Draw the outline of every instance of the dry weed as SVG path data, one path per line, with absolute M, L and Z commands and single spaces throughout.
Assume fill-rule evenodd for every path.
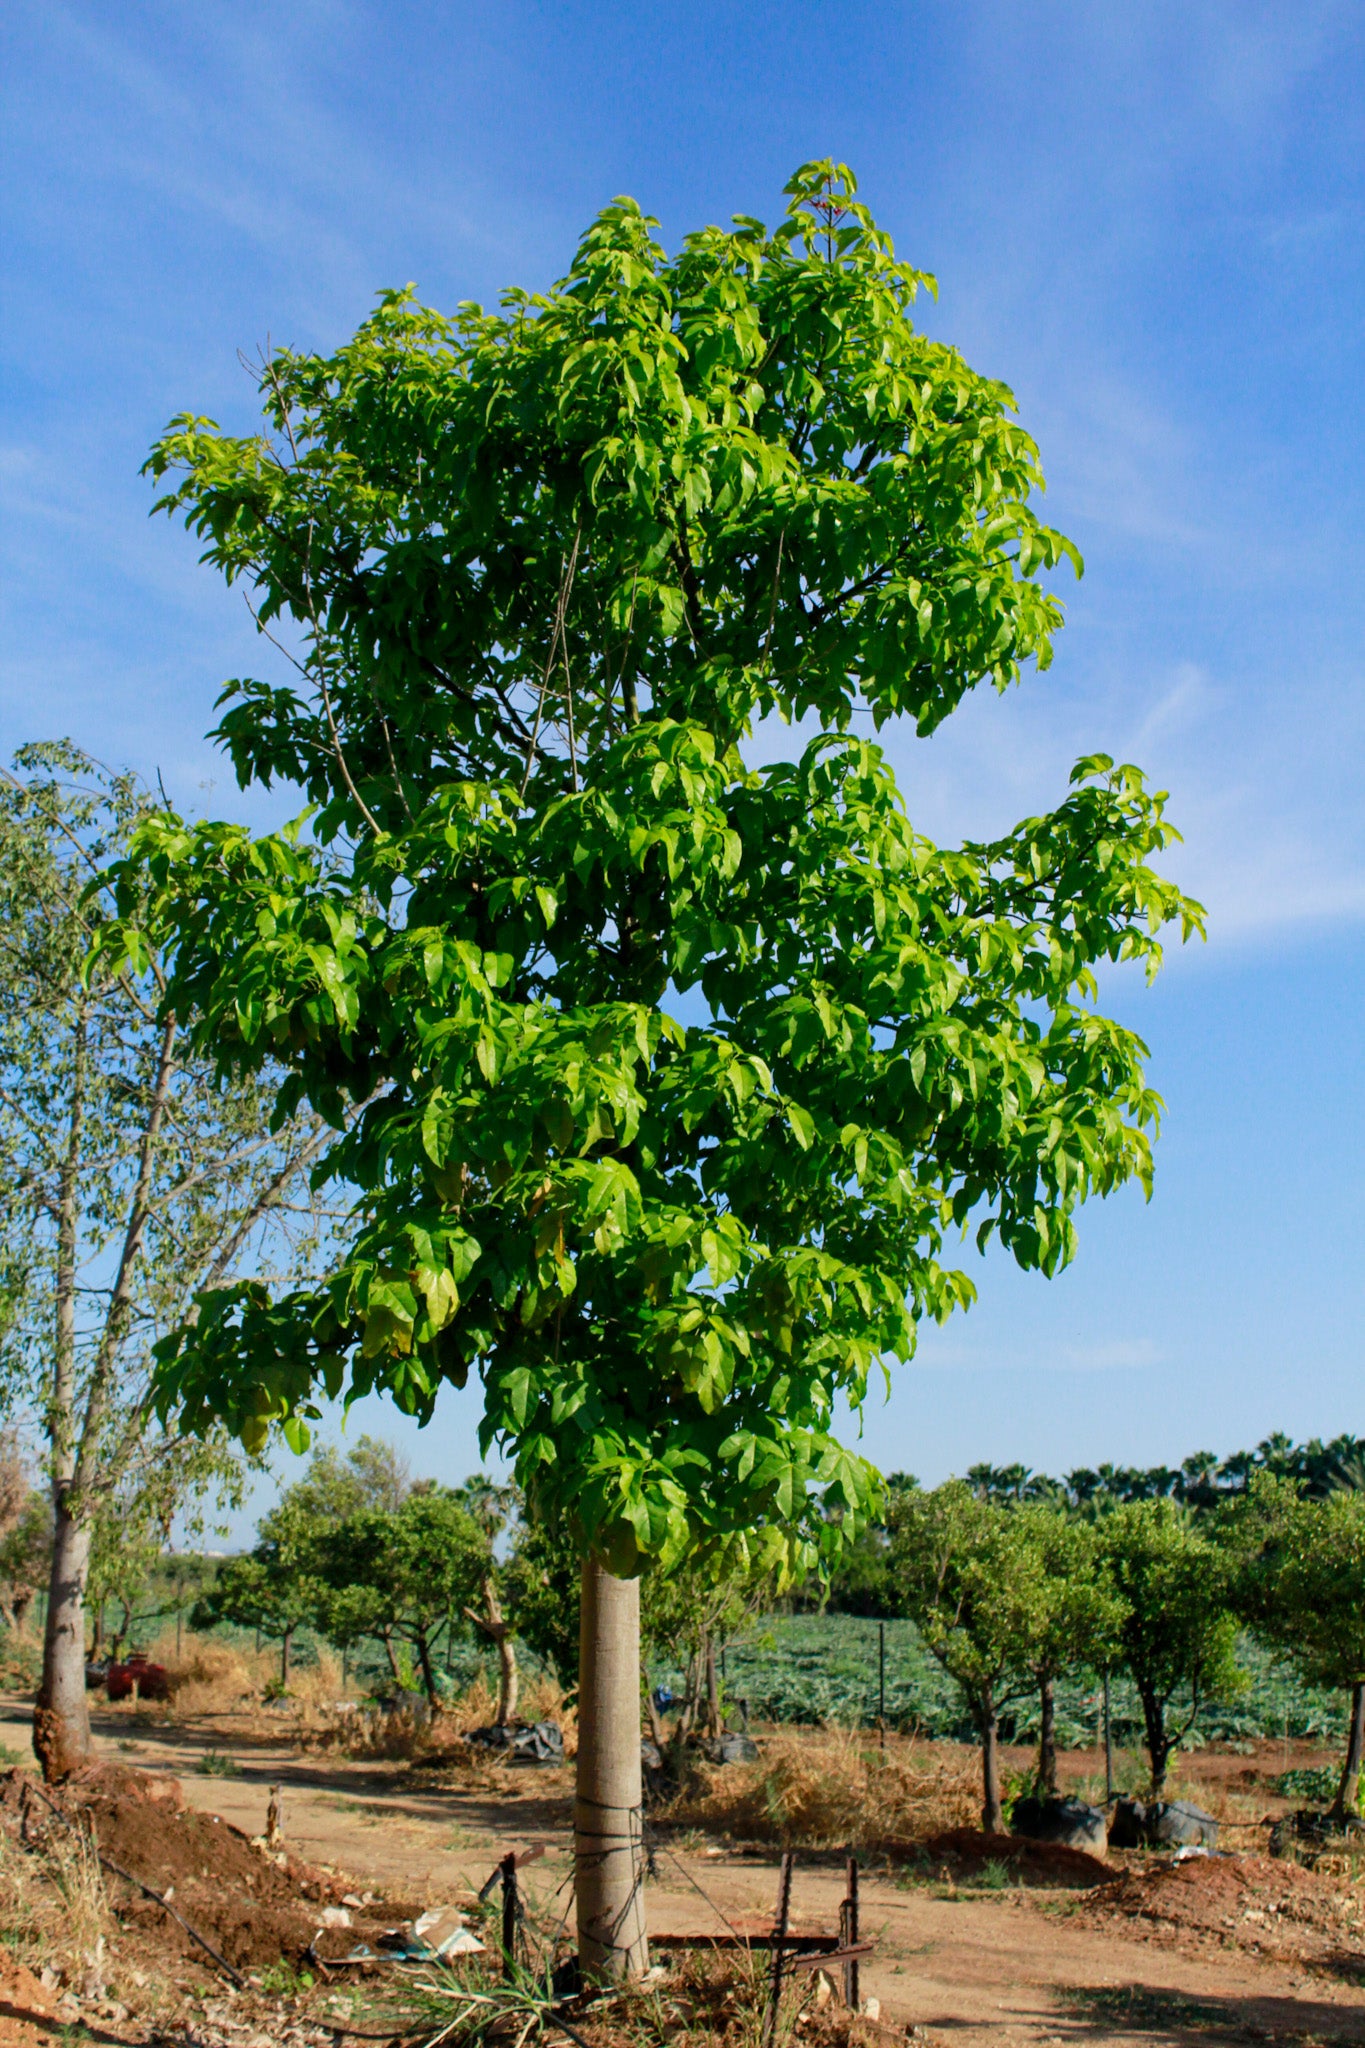
M 861 1734 L 831 1728 L 818 1732 L 773 1729 L 760 1736 L 761 1760 L 750 1765 L 700 1766 L 664 1815 L 669 1821 L 740 1839 L 819 1848 L 895 1848 L 977 1821 L 979 1761 L 974 1751 L 958 1746 L 903 1739 L 890 1742 L 884 1753 Z
M 213 1640 L 189 1636 L 180 1657 L 160 1643 L 149 1652 L 152 1661 L 163 1664 L 167 1671 L 171 1706 L 177 1718 L 226 1711 L 259 1699 L 263 1686 L 256 1656 Z
M 496 1756 L 471 1750 L 465 1740 L 470 1731 L 491 1725 L 496 1713 L 496 1695 L 481 1672 L 462 1694 L 441 1703 L 433 1714 L 423 1699 L 391 1708 L 331 1709 L 307 1723 L 303 1732 L 310 1746 L 359 1758 L 420 1760 L 424 1762 L 487 1767 Z M 521 1689 L 518 1719 L 529 1722 L 548 1720 L 557 1723 L 565 1736 L 566 1755 L 573 1756 L 576 1746 L 576 1716 L 573 1708 L 566 1705 L 561 1688 L 545 1674 L 527 1678 Z
M 103 1986 L 95 1990 L 95 1980 L 103 1978 L 107 1946 L 115 1928 L 97 1855 L 89 1837 L 54 1826 L 44 1830 L 33 1847 L 25 1847 L 7 1827 L 0 1827 L 0 1936 L 14 1957 L 36 1973 L 48 1970 L 84 1995 L 102 1995 Z

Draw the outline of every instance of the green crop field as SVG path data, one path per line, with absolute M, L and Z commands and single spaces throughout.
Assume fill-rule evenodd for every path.
M 768 1617 L 723 1652 L 724 1691 L 730 1712 L 745 1700 L 752 1720 L 874 1726 L 879 1712 L 878 1623 L 858 1616 L 818 1614 Z M 1201 1710 L 1191 1740 L 1239 1741 L 1271 1736 L 1322 1738 L 1334 1742 L 1342 1737 L 1346 1704 L 1343 1695 L 1305 1685 L 1289 1665 L 1275 1658 L 1250 1636 L 1238 1642 L 1245 1687 L 1234 1699 L 1207 1703 Z M 971 1739 L 972 1732 L 955 1689 L 925 1649 L 912 1623 L 892 1620 L 885 1623 L 885 1709 L 888 1725 L 934 1737 Z M 1058 1739 L 1070 1748 L 1099 1741 L 1101 1701 L 1099 1675 L 1085 1671 L 1057 1685 Z M 1110 1687 L 1115 1740 L 1125 1744 L 1139 1743 L 1143 1729 L 1138 1701 L 1130 1682 L 1116 1674 Z M 1024 1696 L 1005 1710 L 1001 1728 L 1007 1739 L 1027 1741 L 1037 1730 L 1037 1699 Z M 651 1682 L 681 1690 L 683 1674 L 660 1663 L 650 1669 Z

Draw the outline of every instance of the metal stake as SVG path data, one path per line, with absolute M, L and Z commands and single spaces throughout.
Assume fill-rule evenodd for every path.
M 886 1731 L 885 1705 L 885 1623 L 883 1619 L 878 1623 L 879 1633 L 879 1715 L 880 1747 L 884 1752 Z
M 859 1869 L 857 1859 L 850 1855 L 846 1861 L 846 1896 L 841 1904 L 839 1928 L 841 1946 L 847 1949 L 856 1946 L 859 1940 Z M 844 2003 L 851 2013 L 858 2009 L 860 1997 L 858 1957 L 845 1956 L 842 1969 Z
M 762 2034 L 763 2048 L 774 2048 L 781 1996 L 785 1951 L 790 1915 L 790 1898 L 794 1855 L 791 1850 L 785 1850 L 781 1860 L 777 1917 L 774 1931 L 769 1999 Z
M 515 1953 L 518 1906 L 518 1884 L 515 1855 L 510 1854 L 502 1861 L 502 1945 L 504 1961 L 504 1978 L 509 1981 L 515 1976 L 516 1964 Z

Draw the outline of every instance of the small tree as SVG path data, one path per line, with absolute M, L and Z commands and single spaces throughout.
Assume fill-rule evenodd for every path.
M 1076 554 L 1029 506 L 1042 474 L 1007 392 L 912 326 L 920 275 L 898 260 L 841 165 L 799 170 L 783 223 L 702 229 L 668 257 L 635 202 L 617 200 L 590 227 L 561 286 L 446 320 L 398 292 L 331 358 L 272 355 L 259 368 L 267 432 L 237 440 L 197 417 L 175 420 L 150 463 L 227 578 L 243 578 L 293 674 L 231 685 L 220 733 L 243 783 L 302 782 L 317 807 L 312 834 L 152 822 L 129 874 L 129 946 L 143 917 L 176 955 L 167 1001 L 227 1074 L 287 1067 L 282 1106 L 370 1104 L 327 1166 L 357 1197 L 335 1284 L 294 1298 L 255 1283 L 211 1294 L 163 1365 L 162 1400 L 191 1427 L 220 1416 L 258 1442 L 276 1417 L 299 1429 L 323 1392 L 385 1387 L 408 1413 L 429 1416 L 441 1384 L 483 1377 L 485 1442 L 508 1447 L 533 1516 L 566 1522 L 582 1561 L 577 1916 L 585 1972 L 636 1975 L 647 1962 L 640 1869 L 639 1576 L 764 1536 L 761 1564 L 801 1570 L 855 1532 L 875 1483 L 830 1426 L 841 1398 L 860 1407 L 873 1369 L 911 1352 L 916 1321 L 969 1301 L 973 1284 L 939 1259 L 946 1230 L 969 1221 L 1048 1274 L 1072 1255 L 1076 1204 L 1151 1171 L 1141 1042 L 1091 1009 L 1096 961 L 1158 957 L 1157 926 L 1199 917 L 1147 864 L 1171 833 L 1139 772 L 1097 756 L 1079 765 L 1065 803 L 994 842 L 941 853 L 911 828 L 884 755 L 852 728 L 900 717 L 929 734 L 979 682 L 1002 688 L 1050 653 L 1062 610 L 1041 579 Z M 756 722 L 773 714 L 805 727 L 796 759 L 745 760 Z
M 516 1633 L 531 1652 L 551 1668 L 560 1686 L 571 1697 L 577 1694 L 580 1645 L 579 1603 L 582 1573 L 581 1552 L 577 1537 L 567 1518 L 519 1519 L 501 1576 L 503 1596 L 515 1617 Z
M 390 1648 L 395 1640 L 412 1646 L 427 1696 L 434 1706 L 440 1698 L 433 1649 L 442 1628 L 478 1596 L 485 1582 L 488 1547 L 484 1532 L 450 1489 L 419 1485 L 394 1511 L 364 1510 L 342 1521 L 315 1553 L 318 1572 L 330 1595 L 321 1605 L 325 1628 L 336 1639 L 377 1638 Z
M 929 1492 L 905 1492 L 891 1503 L 887 1583 L 898 1611 L 915 1622 L 927 1647 L 958 1687 L 982 1747 L 984 1831 L 999 1834 L 1003 1827 L 998 1761 L 1000 1709 L 1030 1690 L 1035 1680 L 1031 1664 L 1038 1618 L 1048 1605 L 1042 1561 L 1022 1519 L 957 1479 Z
M 267 1540 L 251 1553 L 224 1559 L 213 1583 L 191 1609 L 191 1627 L 202 1631 L 224 1623 L 255 1630 L 266 1640 L 280 1642 L 280 1688 L 287 1688 L 290 1676 L 292 1644 L 298 1629 L 317 1620 L 320 1589 L 292 1563 L 282 1562 L 279 1550 Z
M 1031 1549 L 1041 1571 L 1035 1582 L 1025 1660 L 1038 1687 L 1040 1702 L 1038 1784 L 1041 1794 L 1054 1798 L 1058 1792 L 1055 1722 L 1055 1685 L 1058 1678 L 1077 1667 L 1106 1668 L 1116 1653 L 1125 1609 L 1108 1578 L 1105 1560 L 1094 1530 L 1053 1507 L 1030 1505 L 1016 1509 L 1016 1531 Z
M 507 1575 L 495 1555 L 494 1544 L 519 1504 L 517 1490 L 480 1474 L 472 1476 L 452 1491 L 483 1533 L 486 1546 L 480 1581 L 480 1603 L 463 1607 L 464 1618 L 494 1645 L 499 1659 L 499 1681 L 496 1725 L 511 1726 L 516 1718 L 519 1696 L 519 1671 L 515 1645 L 516 1623 L 504 1610 Z
M 724 1709 L 717 1668 L 717 1650 L 769 1604 L 775 1589 L 774 1574 L 754 1567 L 746 1551 L 736 1556 L 711 1556 L 703 1562 L 695 1559 L 668 1576 L 656 1575 L 646 1580 L 641 1593 L 641 1641 L 647 1651 L 667 1656 L 684 1670 L 684 1692 L 673 1734 L 673 1747 L 678 1758 L 700 1722 L 704 1706 L 707 1733 L 713 1741 L 722 1734 Z M 662 1749 L 667 1735 L 646 1680 L 644 1694 L 654 1740 Z
M 153 1346 L 160 1334 L 193 1318 L 195 1289 L 222 1284 L 245 1266 L 264 1275 L 292 1273 L 306 1251 L 313 1220 L 306 1178 L 324 1127 L 312 1113 L 271 1126 L 278 1090 L 265 1075 L 224 1091 L 182 1030 L 157 963 L 144 948 L 91 963 L 89 950 L 109 919 L 109 870 L 152 803 L 134 779 L 106 772 L 66 743 L 22 748 L 12 773 L 0 773 L 0 1401 L 11 1411 L 32 1415 L 46 1439 L 51 1535 L 43 1673 L 33 1724 L 34 1747 L 48 1778 L 59 1778 L 88 1760 L 85 1597 L 96 1530 L 136 1529 L 141 1544 L 215 1473 L 232 1488 L 238 1463 L 228 1434 L 210 1429 L 206 1442 L 186 1441 L 172 1419 L 158 1420 L 149 1393 Z
M 365 1435 L 344 1455 L 334 1446 L 317 1447 L 303 1476 L 290 1485 L 257 1525 L 257 1543 L 249 1555 L 224 1560 L 213 1583 L 192 1609 L 191 1626 L 202 1629 L 224 1622 L 255 1629 L 268 1640 L 281 1642 L 281 1687 L 288 1686 L 293 1639 L 300 1627 L 324 1625 L 324 1608 L 329 1619 L 335 1603 L 324 1569 L 337 1532 L 347 1520 L 365 1511 L 394 1512 L 402 1505 L 412 1487 L 405 1463 L 391 1446 Z
M 1334 1491 L 1321 1498 L 1302 1497 L 1296 1482 L 1264 1474 L 1252 1479 L 1245 1511 L 1235 1519 L 1235 1536 L 1243 1559 L 1238 1581 L 1239 1603 L 1260 1634 L 1291 1656 L 1311 1682 L 1343 1688 L 1349 1696 L 1345 1758 L 1332 1813 L 1338 1821 L 1357 1809 L 1362 1766 L 1365 1761 L 1365 1493 L 1353 1489 Z
M 1150 1764 L 1152 1797 L 1162 1796 L 1170 1756 L 1195 1723 L 1203 1703 L 1235 1694 L 1244 1681 L 1236 1663 L 1232 1565 L 1226 1552 L 1196 1527 L 1189 1514 L 1167 1498 L 1132 1501 L 1115 1508 L 1097 1524 L 1101 1552 L 1114 1590 L 1125 1609 L 1120 1631 L 1120 1652 L 1140 1698 Z M 1174 1703 L 1188 1692 L 1188 1704 L 1174 1723 L 1169 1719 Z

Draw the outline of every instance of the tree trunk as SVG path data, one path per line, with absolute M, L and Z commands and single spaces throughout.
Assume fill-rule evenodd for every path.
M 998 1735 L 998 1714 L 994 1702 L 993 1689 L 988 1687 L 980 1694 L 977 1705 L 977 1722 L 982 1748 L 983 1789 L 982 1829 L 987 1835 L 1004 1833 L 1004 1825 L 999 1780 Z
M 716 1656 L 714 1641 L 708 1632 L 705 1641 L 705 1661 L 709 1736 L 714 1741 L 718 1741 L 721 1734 L 721 1711 Z
M 1167 1734 L 1164 1717 L 1164 1704 L 1151 1687 L 1138 1686 L 1143 1709 L 1146 1744 L 1149 1754 L 1151 1777 L 1151 1797 L 1155 1800 L 1160 1799 L 1164 1789 L 1172 1743 Z
M 281 1641 L 281 1676 L 280 1681 L 282 1690 L 287 1687 L 290 1673 L 290 1654 L 292 1642 L 293 1630 L 292 1625 L 285 1629 Z
M 391 1634 L 386 1628 L 381 1636 L 391 1674 L 395 1682 L 401 1686 L 402 1679 L 393 1644 Z
M 43 1676 L 34 1715 L 33 1747 L 47 1783 L 60 1781 L 90 1760 L 91 1742 L 85 1678 L 85 1637 L 84 1592 L 91 1550 L 90 1524 L 77 1522 L 63 1503 L 58 1508 L 54 1524 L 50 1590 L 45 1630 Z
M 583 1562 L 580 1625 L 579 1739 L 575 1799 L 575 1874 L 580 1968 L 586 1981 L 637 1980 L 649 1966 L 643 1898 L 639 1581 L 614 1578 L 599 1561 L 589 1556 Z
M 416 1633 L 416 1644 L 420 1669 L 427 1697 L 433 1709 L 437 1706 L 440 1697 L 432 1661 L 428 1636 L 425 1628 L 419 1628 Z
M 1040 1795 L 1046 1798 L 1055 1798 L 1058 1792 L 1057 1777 L 1057 1754 L 1056 1749 L 1054 1680 L 1050 1674 L 1040 1679 L 1040 1723 L 1038 1781 Z
M 498 1639 L 499 1669 L 499 1699 L 497 1716 L 499 1725 L 510 1725 L 516 1720 L 519 1697 L 519 1670 L 514 1640 L 510 1628 L 505 1627 Z
M 496 1720 L 498 1726 L 510 1726 L 516 1718 L 519 1690 L 519 1672 L 512 1627 L 505 1619 L 495 1582 L 491 1576 L 484 1580 L 483 1592 L 485 1611 L 482 1615 L 467 1607 L 464 1611 L 467 1617 L 495 1643 L 499 1657 L 499 1696 Z
M 1357 1682 L 1352 1689 L 1350 1718 L 1346 1758 L 1332 1813 L 1338 1821 L 1357 1808 L 1360 1779 L 1365 1750 L 1365 1683 Z
M 642 1674 L 642 1693 L 651 1733 L 651 1737 L 662 1758 L 666 1755 L 668 1742 L 667 1731 L 648 1681 Z

